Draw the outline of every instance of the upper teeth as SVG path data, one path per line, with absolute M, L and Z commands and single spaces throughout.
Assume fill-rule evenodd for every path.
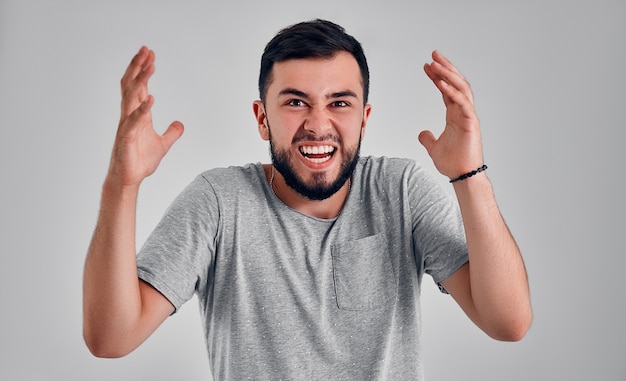
M 332 146 L 303 146 L 300 151 L 304 154 L 326 154 L 334 152 L 335 148 Z

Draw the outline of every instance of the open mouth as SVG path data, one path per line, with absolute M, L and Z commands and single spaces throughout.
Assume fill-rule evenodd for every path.
M 301 154 L 308 160 L 316 164 L 323 163 L 327 161 L 332 157 L 336 150 L 336 148 L 328 145 L 322 146 L 301 146 L 299 149 Z

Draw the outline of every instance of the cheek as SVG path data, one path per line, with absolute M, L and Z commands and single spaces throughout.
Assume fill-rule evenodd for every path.
M 279 118 L 272 118 L 269 125 L 269 129 L 272 139 L 277 146 L 286 147 L 291 145 L 294 138 L 300 130 L 301 122 L 301 118 L 291 116 L 282 116 Z
M 362 122 L 362 118 L 358 117 L 349 117 L 342 121 L 342 125 L 350 127 L 343 128 L 343 136 L 345 142 L 351 145 L 361 140 L 364 134 L 364 128 Z
M 295 112 L 290 113 L 284 113 L 280 115 L 277 119 L 277 121 L 280 125 L 282 131 L 286 134 L 292 133 L 298 129 L 299 127 L 303 125 L 304 121 L 302 116 Z

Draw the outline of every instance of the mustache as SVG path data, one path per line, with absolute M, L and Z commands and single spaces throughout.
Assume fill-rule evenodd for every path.
M 342 139 L 338 136 L 334 134 L 318 135 L 312 134 L 308 132 L 303 132 L 296 135 L 292 140 L 292 144 L 296 144 L 303 141 L 316 142 L 324 142 L 331 141 L 340 145 L 342 144 Z

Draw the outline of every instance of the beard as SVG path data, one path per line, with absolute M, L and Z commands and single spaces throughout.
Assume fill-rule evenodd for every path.
M 312 182 L 309 184 L 303 181 L 292 164 L 293 158 L 290 151 L 276 149 L 270 132 L 270 151 L 272 164 L 283 177 L 288 186 L 301 195 L 311 200 L 320 201 L 328 198 L 336 193 L 352 175 L 358 162 L 360 153 L 361 140 L 360 138 L 356 148 L 352 151 L 344 152 L 344 158 L 338 175 L 334 180 L 329 182 L 325 173 L 314 173 Z

